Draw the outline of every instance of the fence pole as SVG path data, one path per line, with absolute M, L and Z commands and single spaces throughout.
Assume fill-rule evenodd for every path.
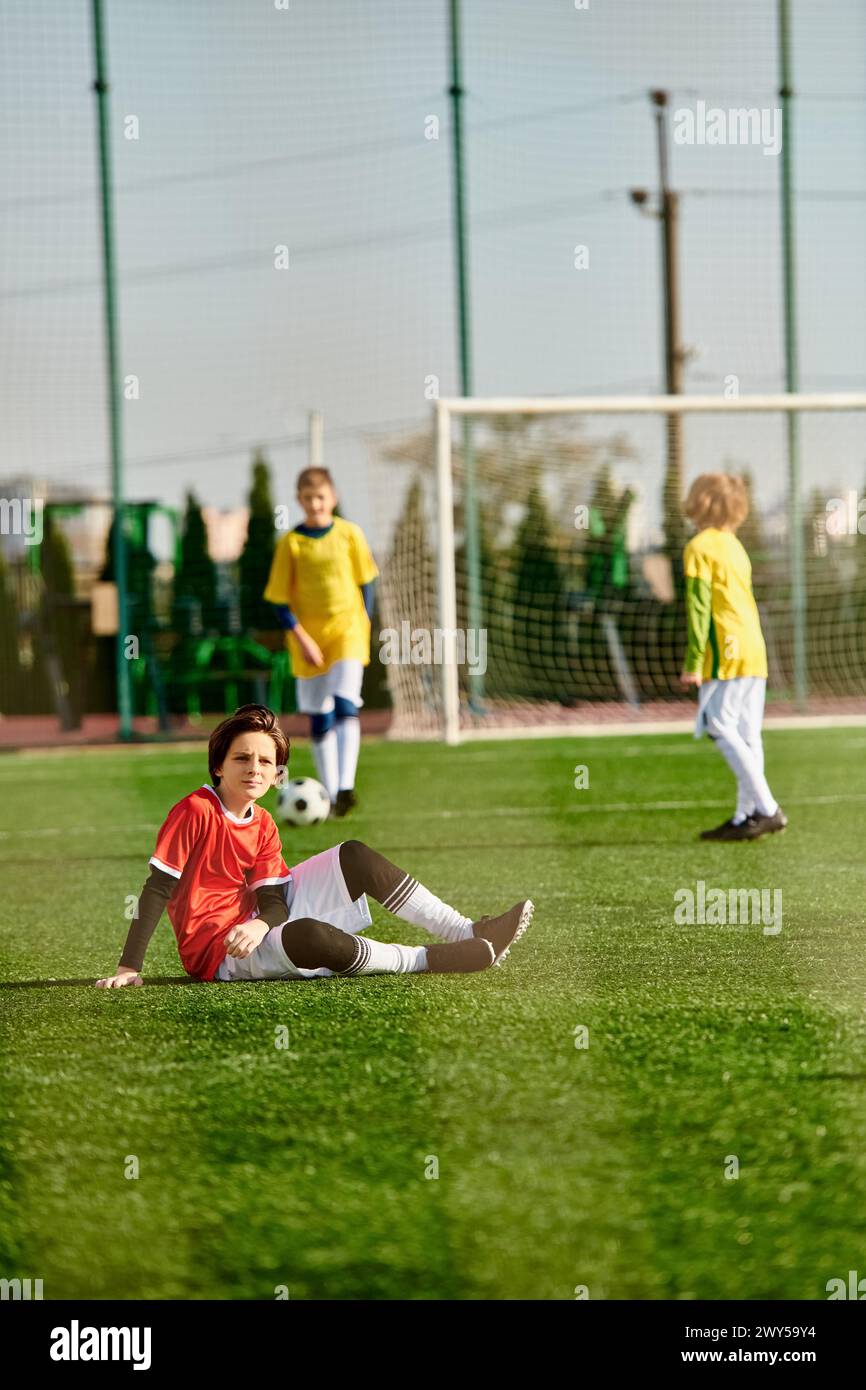
M 465 161 L 463 141 L 462 102 L 465 95 L 461 74 L 460 23 L 459 0 L 449 0 L 451 82 L 449 93 L 452 103 L 452 143 L 455 237 L 457 272 L 460 393 L 464 398 L 473 395 L 467 220 L 466 216 Z M 480 533 L 472 418 L 467 415 L 462 419 L 463 499 L 464 532 L 467 593 L 467 623 L 470 630 L 479 631 L 483 622 L 481 582 Z M 468 679 L 471 706 L 477 713 L 481 713 L 484 694 L 484 677 L 476 672 L 470 672 Z
M 446 743 L 455 744 L 459 743 L 459 686 L 454 634 L 456 630 L 456 598 L 451 451 L 451 418 L 449 410 L 440 401 L 435 410 L 437 485 L 438 597 L 439 621 L 444 634 L 442 672 L 443 731 Z
M 101 203 L 101 218 L 108 408 L 110 437 L 114 546 L 113 565 L 118 601 L 118 630 L 116 638 L 116 672 L 120 739 L 127 741 L 132 737 L 131 671 L 125 652 L 128 623 L 127 559 L 125 529 L 124 471 L 119 360 L 119 340 L 116 301 L 116 274 L 114 250 L 110 140 L 108 125 L 108 85 L 104 19 L 102 0 L 92 0 L 93 38 L 96 77 L 93 85 L 97 100 Z
M 791 63 L 789 0 L 778 0 L 778 18 L 780 93 L 782 116 L 782 139 L 781 192 L 786 390 L 795 394 L 799 389 L 799 366 L 796 303 L 796 266 L 793 143 L 793 95 Z M 798 412 L 788 411 L 786 417 L 788 468 L 788 512 L 794 669 L 794 689 L 797 706 L 804 711 L 808 700 L 808 671 L 806 621 L 807 602 L 804 557 Z

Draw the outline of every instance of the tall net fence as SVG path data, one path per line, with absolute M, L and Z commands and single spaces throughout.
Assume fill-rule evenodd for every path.
M 103 0 L 116 261 L 124 500 L 133 710 L 148 728 L 262 695 L 290 707 L 292 690 L 273 613 L 260 600 L 271 553 L 283 525 L 299 522 L 294 479 L 309 459 L 308 412 L 324 412 L 324 461 L 336 478 L 342 513 L 368 532 L 386 572 L 393 570 L 393 512 L 404 508 L 417 460 L 398 457 L 406 439 L 426 432 L 429 399 L 461 392 L 456 297 L 449 5 L 241 0 Z M 616 6 L 462 0 L 461 22 L 468 303 L 473 390 L 492 396 L 656 393 L 664 388 L 655 111 L 650 92 L 668 93 L 670 184 L 679 199 L 679 270 L 685 393 L 785 389 L 778 129 L 778 7 L 774 0 L 621 0 Z M 0 16 L 0 572 L 0 740 L 16 718 L 59 716 L 68 726 L 119 707 L 109 587 L 115 582 L 92 0 L 5 0 Z M 802 391 L 861 390 L 866 382 L 866 182 L 866 12 L 859 0 L 792 1 L 798 326 Z M 665 445 L 632 421 L 626 434 L 641 456 L 631 463 L 594 439 L 555 444 L 549 477 L 526 441 L 544 507 L 555 512 L 594 481 L 605 458 L 616 486 L 635 486 L 625 525 L 629 586 L 665 604 L 651 556 Z M 757 509 L 771 531 L 785 497 L 779 429 L 770 440 L 733 439 L 731 460 L 753 472 Z M 495 611 L 511 610 L 503 559 L 530 493 L 514 441 L 501 485 L 514 493 L 495 522 Z M 614 618 L 597 619 L 594 662 L 551 698 L 617 698 Z M 854 446 L 832 460 L 839 487 L 863 489 L 863 460 Z M 430 501 L 417 501 L 415 554 L 436 552 Z M 386 706 L 395 676 L 375 658 L 364 699 Z M 820 441 L 807 448 L 804 420 L 804 490 L 823 485 Z M 628 667 L 643 699 L 665 664 L 648 656 Z M 593 543 L 559 518 L 552 523 L 577 556 Z M 586 637 L 586 611 L 572 598 L 567 626 Z M 758 116 L 738 144 L 730 112 Z M 783 635 L 773 688 L 789 688 Z M 565 564 L 570 592 L 583 593 L 576 559 Z M 418 498 L 427 498 L 431 478 L 419 463 Z M 489 450 L 494 427 L 478 425 L 479 448 Z M 719 111 L 726 139 L 707 138 Z

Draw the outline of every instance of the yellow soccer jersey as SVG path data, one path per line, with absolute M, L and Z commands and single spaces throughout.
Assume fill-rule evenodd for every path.
M 704 679 L 729 679 L 767 676 L 767 655 L 759 615 L 752 589 L 751 564 L 747 553 L 733 532 L 708 527 L 691 539 L 684 549 L 688 627 L 688 642 L 684 671 L 702 675 Z
M 264 599 L 274 604 L 289 607 L 308 634 L 318 643 L 325 659 L 325 668 L 317 668 L 306 662 L 292 633 L 287 631 L 286 638 L 295 677 L 306 678 L 322 674 L 340 659 L 357 659 L 369 665 L 371 630 L 360 587 L 377 578 L 378 571 L 361 527 L 336 516 L 326 535 L 314 538 L 292 530 L 282 537 L 276 547 Z

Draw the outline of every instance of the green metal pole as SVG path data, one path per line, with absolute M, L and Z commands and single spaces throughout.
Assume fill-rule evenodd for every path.
M 114 251 L 110 146 L 108 123 L 108 87 L 104 20 L 102 0 L 92 0 L 93 39 L 96 76 L 93 84 L 97 99 L 101 200 L 101 216 L 107 380 L 114 526 L 114 572 L 118 598 L 118 631 L 116 641 L 116 670 L 120 738 L 128 741 L 132 736 L 131 667 L 125 655 L 125 640 L 128 635 L 128 605 L 123 466 L 122 412 L 119 363 L 119 341 L 116 302 L 116 275 Z
M 460 395 L 467 397 L 473 394 L 471 354 L 469 291 L 468 236 L 466 222 L 465 165 L 463 145 L 462 102 L 464 94 L 461 78 L 460 25 L 460 0 L 449 0 L 451 79 L 449 93 L 452 103 L 452 139 L 455 235 L 457 270 Z M 462 427 L 464 477 L 463 490 L 466 564 L 467 570 L 467 615 L 469 628 L 477 632 L 482 624 L 480 544 L 475 461 L 471 417 L 462 416 Z M 484 676 L 469 673 L 470 705 L 480 714 L 484 691 Z
M 787 393 L 799 391 L 799 365 L 796 304 L 796 278 L 793 140 L 793 93 L 791 69 L 790 16 L 788 0 L 778 0 L 780 95 L 782 106 L 782 146 L 781 189 L 786 385 Z M 799 440 L 799 415 L 793 411 L 786 414 L 787 435 L 789 506 L 789 553 L 793 633 L 794 683 L 796 702 L 800 709 L 806 709 L 808 697 L 808 674 L 806 628 L 806 608 L 807 602 L 804 557 Z

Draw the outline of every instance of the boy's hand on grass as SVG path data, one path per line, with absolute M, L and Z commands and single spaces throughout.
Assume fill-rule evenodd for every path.
M 257 919 L 252 919 L 234 927 L 225 938 L 226 954 L 232 957 L 242 959 L 247 957 L 264 939 L 270 929 L 267 924 Z
M 95 982 L 96 987 L 111 988 L 118 988 L 128 985 L 142 986 L 143 982 L 141 975 L 136 971 L 126 967 L 119 967 L 117 971 L 113 976 L 100 979 Z
M 702 676 L 700 673 L 688 672 L 682 672 L 680 676 L 680 684 L 687 688 L 692 687 L 698 688 L 702 683 Z

